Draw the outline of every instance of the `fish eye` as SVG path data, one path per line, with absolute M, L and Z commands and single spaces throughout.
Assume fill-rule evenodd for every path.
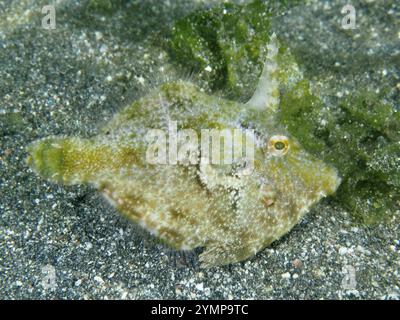
M 285 148 L 285 144 L 281 141 L 277 141 L 279 142 L 275 142 L 274 146 L 276 150 L 281 150 Z
M 268 144 L 268 151 L 272 154 L 277 156 L 281 156 L 286 154 L 288 152 L 289 148 L 289 140 L 286 136 L 280 135 L 274 135 L 269 139 Z

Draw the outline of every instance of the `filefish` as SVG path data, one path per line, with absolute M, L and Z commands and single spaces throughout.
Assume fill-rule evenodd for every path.
M 280 101 L 290 91 L 295 98 L 291 102 L 301 101 L 303 91 L 297 92 L 299 83 L 307 81 L 290 52 L 281 48 L 275 34 L 272 34 L 266 47 L 266 59 L 253 96 L 245 103 L 235 101 L 209 94 L 191 82 L 179 80 L 164 83 L 116 114 L 97 136 L 85 139 L 77 137 L 53 136 L 38 140 L 29 145 L 27 163 L 40 176 L 53 182 L 66 185 L 89 184 L 99 191 L 118 211 L 168 245 L 177 250 L 191 250 L 201 246 L 203 250 L 199 257 L 202 267 L 220 266 L 249 259 L 261 250 L 290 231 L 313 205 L 322 198 L 335 192 L 341 180 L 336 169 L 307 152 L 279 121 Z M 149 132 L 170 132 L 171 123 L 176 123 L 176 129 L 185 129 L 197 134 L 197 146 L 203 129 L 232 131 L 236 129 L 249 130 L 254 134 L 245 136 L 246 142 L 253 148 L 252 159 L 245 155 L 223 163 L 215 163 L 208 161 L 184 161 L 180 158 L 173 163 L 161 163 L 149 161 L 148 157 L 153 141 L 148 140 Z M 178 139 L 176 147 L 189 151 L 195 151 L 196 140 Z M 233 142 L 243 151 L 244 141 L 233 135 Z M 192 159 L 205 158 L 199 153 L 191 153 Z M 168 147 L 173 147 L 173 142 L 164 140 L 159 137 Z M 156 155 L 163 155 L 161 150 L 153 150 Z

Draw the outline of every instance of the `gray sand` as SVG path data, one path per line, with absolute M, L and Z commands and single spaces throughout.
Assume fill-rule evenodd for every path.
M 123 12 L 88 20 L 82 13 L 84 1 L 56 1 L 57 25 L 55 30 L 44 30 L 41 26 L 41 7 L 47 1 L 36 1 L 36 5 L 8 0 L 0 4 L 0 247 L 0 299 L 96 299 L 197 299 L 363 299 L 367 298 L 400 299 L 400 214 L 395 215 L 390 223 L 373 227 L 353 225 L 350 215 L 327 199 L 318 204 L 289 234 L 244 263 L 204 270 L 198 266 L 197 255 L 201 250 L 188 254 L 177 253 L 157 243 L 137 227 L 124 219 L 91 188 L 83 186 L 65 187 L 51 184 L 37 177 L 25 164 L 27 144 L 36 139 L 55 134 L 91 136 L 118 110 L 144 93 L 150 87 L 177 73 L 169 63 L 167 54 L 150 42 L 148 37 L 171 25 L 175 18 L 210 3 L 202 1 L 133 1 L 129 20 Z M 369 4 L 362 7 L 355 1 L 358 28 L 350 38 L 340 27 L 342 1 L 331 1 L 331 6 L 313 0 L 308 5 L 295 8 L 274 22 L 274 29 L 296 52 L 300 52 L 312 80 L 327 93 L 341 96 L 361 85 L 379 89 L 381 82 L 400 87 L 399 68 L 400 32 L 399 24 L 400 6 L 393 1 L 363 1 Z M 359 65 L 366 57 L 380 58 L 381 64 Z

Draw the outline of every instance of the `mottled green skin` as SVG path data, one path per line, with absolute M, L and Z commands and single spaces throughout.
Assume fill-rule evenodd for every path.
M 254 97 L 246 104 L 236 102 L 208 95 L 191 83 L 182 81 L 166 83 L 126 108 L 116 115 L 98 136 L 88 139 L 61 137 L 51 137 L 33 143 L 29 148 L 30 156 L 27 163 L 40 175 L 55 182 L 67 184 L 88 183 L 96 188 L 122 213 L 176 249 L 189 250 L 198 247 L 206 247 L 200 258 L 203 266 L 207 267 L 241 261 L 251 257 L 260 250 L 289 231 L 314 204 L 324 196 L 334 193 L 340 182 L 336 170 L 307 153 L 293 137 L 278 123 L 279 92 L 296 90 L 298 83 L 304 81 L 294 61 L 286 50 L 277 50 L 276 40 L 268 48 L 268 57 Z M 229 128 L 252 129 L 256 131 L 254 169 L 250 175 L 241 175 L 235 165 L 209 165 L 204 169 L 197 165 L 154 165 L 147 162 L 145 156 L 148 145 L 148 129 L 167 129 L 170 120 L 177 121 L 179 129 L 190 128 L 198 132 L 202 129 L 220 129 Z M 271 147 L 271 137 L 284 134 L 288 147 L 287 152 L 281 154 Z

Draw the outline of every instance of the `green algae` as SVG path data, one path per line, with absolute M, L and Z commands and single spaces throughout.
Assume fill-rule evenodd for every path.
M 399 169 L 400 163 L 400 146 L 399 142 L 400 126 L 400 115 L 394 108 L 383 102 L 375 93 L 361 91 L 341 100 L 335 109 L 329 109 L 305 86 L 301 89 L 304 95 L 299 99 L 295 99 L 292 94 L 288 94 L 281 102 L 281 121 L 287 125 L 290 132 L 296 136 L 307 150 L 320 157 L 326 162 L 334 164 L 344 179 L 335 196 L 335 200 L 349 210 L 355 221 L 364 224 L 374 224 L 384 221 L 389 221 L 391 217 L 398 208 L 400 199 Z
M 279 119 L 308 151 L 335 166 L 344 180 L 333 199 L 348 210 L 356 222 L 363 224 L 374 224 L 389 220 L 400 205 L 400 172 L 400 115 L 390 104 L 384 102 L 380 95 L 363 90 L 357 91 L 342 99 L 333 107 L 328 108 L 310 88 L 310 83 L 305 79 L 286 89 L 281 96 Z M 198 81 L 206 84 L 211 91 L 220 91 L 233 98 L 247 98 L 260 73 L 265 56 L 265 47 L 270 35 L 270 20 L 273 13 L 263 2 L 256 1 L 247 5 L 224 4 L 215 8 L 196 12 L 176 22 L 171 33 L 168 48 L 172 58 L 180 64 L 190 68 L 196 75 Z M 281 55 L 280 65 L 285 65 L 283 59 L 295 59 L 292 54 Z
M 112 14 L 115 10 L 120 9 L 124 1 L 120 0 L 89 0 L 87 4 L 87 9 L 93 11 L 97 13 L 106 14 Z
M 268 2 L 256 0 L 245 5 L 227 3 L 205 10 L 199 10 L 177 21 L 174 25 L 168 39 L 166 47 L 173 61 L 183 66 L 185 70 L 192 73 L 202 82 L 202 86 L 207 87 L 211 90 L 221 90 L 228 98 L 246 100 L 251 95 L 260 74 L 266 53 L 266 48 L 265 44 L 269 42 L 271 31 L 270 25 L 271 17 L 281 11 L 304 2 L 305 1 L 284 1 Z
M 184 64 L 208 85 L 211 90 L 217 90 L 221 89 L 228 90 L 232 97 L 237 98 L 249 97 L 254 86 L 257 82 L 265 54 L 265 45 L 269 40 L 270 26 L 269 22 L 270 14 L 268 7 L 260 1 L 256 1 L 248 5 L 242 6 L 227 3 L 204 11 L 198 11 L 181 20 L 177 21 L 172 30 L 168 46 L 169 51 L 173 59 Z
M 24 132 L 27 128 L 28 127 L 28 123 L 21 114 L 22 113 L 15 112 L 12 112 L 8 113 L 0 114 L 0 136 L 4 136 L 13 135 Z

